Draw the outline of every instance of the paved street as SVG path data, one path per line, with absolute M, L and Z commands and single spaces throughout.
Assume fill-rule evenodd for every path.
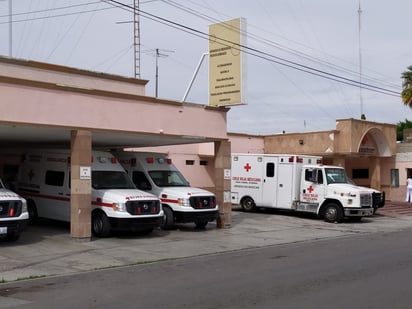
M 197 230 L 192 224 L 181 225 L 175 230 L 169 231 L 155 230 L 151 235 L 125 234 L 120 234 L 110 238 L 98 239 L 88 242 L 78 242 L 71 239 L 68 224 L 47 223 L 43 225 L 31 226 L 23 233 L 20 240 L 14 243 L 0 242 L 0 281 L 12 281 L 47 276 L 55 276 L 69 274 L 110 267 L 136 264 L 169 259 L 177 259 L 186 257 L 197 256 L 290 243 L 302 243 L 313 240 L 341 238 L 352 235 L 399 231 L 412 226 L 412 217 L 399 210 L 396 215 L 394 208 L 385 206 L 375 217 L 365 218 L 360 223 L 346 222 L 339 224 L 327 223 L 312 216 L 291 214 L 286 212 L 268 212 L 246 213 L 239 211 L 233 211 L 233 220 L 232 227 L 228 229 L 216 229 L 215 223 L 209 224 L 205 230 Z M 410 206 L 405 205 L 400 210 Z M 390 212 L 390 216 L 385 214 Z
M 201 309 L 228 308 L 266 308 L 345 309 L 350 308 L 399 309 L 410 308 L 410 275 L 412 271 L 412 248 L 409 244 L 412 233 L 412 228 L 405 228 L 400 231 L 367 233 L 356 233 L 348 234 L 344 237 L 334 237 L 230 251 L 187 258 L 166 260 L 155 263 L 128 266 L 34 280 L 28 280 L 0 285 L 0 308 L 108 308 L 166 308 L 170 309 L 191 308 Z

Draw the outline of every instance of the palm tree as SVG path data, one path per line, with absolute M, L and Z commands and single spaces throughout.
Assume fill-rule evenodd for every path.
M 402 73 L 403 85 L 403 90 L 401 94 L 402 99 L 403 103 L 411 108 L 412 108 L 412 66 L 408 66 L 408 71 L 406 71 Z

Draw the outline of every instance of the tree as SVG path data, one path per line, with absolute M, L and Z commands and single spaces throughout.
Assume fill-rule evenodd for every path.
M 412 66 L 408 66 L 408 71 L 406 71 L 402 73 L 403 85 L 402 83 L 403 89 L 401 95 L 403 103 L 411 108 L 412 108 Z
M 405 120 L 404 122 L 400 121 L 397 124 L 397 141 L 403 141 L 403 133 L 404 129 L 407 129 L 412 128 L 412 122 L 406 119 Z

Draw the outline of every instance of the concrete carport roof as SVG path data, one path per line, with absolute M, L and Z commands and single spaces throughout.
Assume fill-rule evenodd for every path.
M 224 170 L 230 167 L 230 148 L 227 137 L 226 114 L 229 109 L 190 103 L 184 103 L 145 96 L 145 86 L 148 81 L 36 62 L 0 57 L 0 150 L 15 148 L 59 147 L 72 148 L 71 167 L 71 234 L 73 238 L 90 238 L 91 230 L 84 224 L 90 221 L 90 203 L 86 197 L 91 195 L 91 184 L 80 181 L 79 167 L 90 165 L 90 150 L 86 150 L 86 145 L 101 149 L 172 145 L 194 143 L 215 142 L 215 174 L 222 178 L 215 187 L 218 203 L 228 209 L 218 208 L 226 219 L 220 221 L 222 227 L 230 222 L 230 203 L 225 202 L 224 190 L 228 188 L 228 181 L 223 180 Z
M 30 148 L 69 148 L 71 141 L 71 131 L 78 128 L 68 128 L 44 126 L 37 126 L 23 125 L 14 123 L 4 124 L 0 124 L 0 148 L 4 149 L 9 148 L 25 149 Z M 190 136 L 188 135 L 174 136 L 158 134 L 151 134 L 123 132 L 106 131 L 95 129 L 92 132 L 92 148 L 99 149 L 151 147 L 160 146 L 175 145 L 196 143 L 211 142 L 216 141 L 216 139 L 200 136 Z
M 210 142 L 227 139 L 226 128 L 226 108 L 215 108 L 202 105 L 158 99 L 144 95 L 147 81 L 36 62 L 0 57 L 0 90 L 2 95 L 0 99 L 0 145 L 5 146 L 70 146 L 71 130 L 87 130 L 92 132 L 93 147 L 108 147 L 113 148 L 155 146 Z

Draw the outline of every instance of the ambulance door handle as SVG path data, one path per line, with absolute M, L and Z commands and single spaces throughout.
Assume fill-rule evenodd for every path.
M 279 187 L 283 187 L 283 184 L 279 184 Z

